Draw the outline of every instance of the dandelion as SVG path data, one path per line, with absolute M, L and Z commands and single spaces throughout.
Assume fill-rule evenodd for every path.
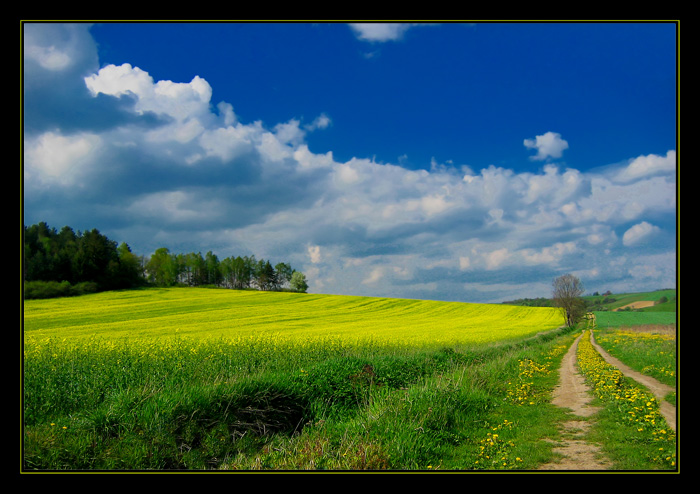
M 671 445 L 675 444 L 675 434 L 667 434 L 664 422 L 658 415 L 659 404 L 654 397 L 634 384 L 623 379 L 620 371 L 611 365 L 607 364 L 593 347 L 589 339 L 584 337 L 580 341 L 578 349 L 578 363 L 586 378 L 592 385 L 597 396 L 604 401 L 614 401 L 619 402 L 614 408 L 620 413 L 621 421 L 629 423 L 639 433 L 649 434 L 652 441 L 663 441 Z M 675 463 L 675 456 L 673 455 L 666 459 L 660 458 L 654 459 L 671 465 Z

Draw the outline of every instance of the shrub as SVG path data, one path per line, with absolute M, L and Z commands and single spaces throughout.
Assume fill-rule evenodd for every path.
M 81 295 L 90 293 L 94 293 L 98 291 L 98 285 L 94 282 L 82 282 L 72 286 L 68 281 L 26 281 L 23 287 L 24 299 L 42 299 Z
M 41 281 L 24 282 L 24 298 L 27 299 L 54 298 L 68 295 L 71 287 L 70 283 L 66 281 L 61 282 L 51 281 L 46 282 Z

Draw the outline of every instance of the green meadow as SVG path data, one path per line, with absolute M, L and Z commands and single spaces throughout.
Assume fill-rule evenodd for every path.
M 561 359 L 579 331 L 564 327 L 561 315 L 556 309 L 395 299 L 199 288 L 148 288 L 24 302 L 23 383 L 23 469 L 27 471 L 132 471 L 467 470 L 534 470 L 556 456 L 551 441 L 560 438 L 559 425 L 568 413 L 550 403 Z

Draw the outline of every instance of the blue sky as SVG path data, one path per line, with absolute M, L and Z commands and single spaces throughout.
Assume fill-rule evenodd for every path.
M 255 23 L 123 23 L 89 24 L 27 23 L 23 24 L 24 224 L 45 221 L 54 227 L 96 228 L 117 242 L 126 241 L 137 254 L 148 255 L 163 245 L 174 252 L 214 252 L 220 257 L 252 254 L 275 262 L 287 261 L 307 275 L 312 292 L 484 302 L 551 295 L 551 280 L 567 271 L 580 277 L 588 291 L 637 291 L 676 286 L 677 129 L 677 26 L 673 23 L 437 23 L 433 24 Z

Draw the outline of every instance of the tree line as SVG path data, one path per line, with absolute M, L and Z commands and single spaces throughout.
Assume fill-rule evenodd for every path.
M 43 222 L 30 226 L 24 226 L 23 239 L 23 277 L 25 298 L 38 298 L 52 296 L 69 295 L 106 290 L 133 288 L 144 285 L 167 286 L 181 285 L 194 286 L 217 286 L 236 289 L 287 290 L 306 292 L 308 286 L 304 274 L 295 270 L 287 263 L 281 262 L 273 266 L 270 261 L 249 256 L 230 257 L 220 260 L 211 250 L 203 257 L 201 253 L 173 254 L 165 247 L 157 249 L 148 259 L 134 254 L 126 243 L 118 244 L 95 229 L 83 232 L 65 226 L 59 231 Z
M 42 222 L 28 227 L 24 225 L 23 248 L 23 277 L 25 289 L 25 298 L 29 294 L 37 297 L 49 295 L 66 295 L 97 291 L 130 288 L 143 284 L 142 269 L 142 259 L 134 254 L 126 243 L 118 244 L 95 229 L 83 232 L 75 231 L 67 225 L 59 231 Z
M 145 276 L 151 284 L 158 286 L 170 286 L 177 285 L 198 286 L 211 285 L 234 289 L 256 289 L 266 291 L 290 290 L 300 292 L 306 292 L 308 285 L 304 274 L 293 269 L 290 264 L 283 262 L 273 265 L 269 260 L 258 259 L 254 256 L 244 256 L 228 257 L 220 260 L 212 251 L 208 251 L 203 257 L 201 253 L 173 254 L 167 248 L 163 247 L 156 250 L 144 266 Z

